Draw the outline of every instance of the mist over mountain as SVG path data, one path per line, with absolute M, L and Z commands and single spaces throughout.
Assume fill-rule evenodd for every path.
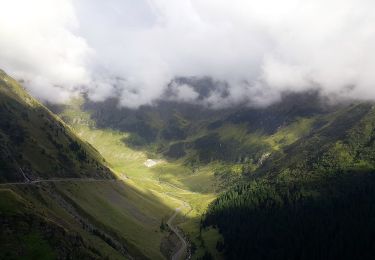
M 1 4 L 0 32 L 2 37 L 0 48 L 1 67 L 16 78 L 25 80 L 25 85 L 36 97 L 53 102 L 64 102 L 83 89 L 93 101 L 101 101 L 114 96 L 120 97 L 120 106 L 134 108 L 154 102 L 171 89 L 175 89 L 173 100 L 194 103 L 197 96 L 201 103 L 213 106 L 228 106 L 241 103 L 264 106 L 279 100 L 283 91 L 299 92 L 314 89 L 333 99 L 351 98 L 373 100 L 375 95 L 373 90 L 375 59 L 372 49 L 374 45 L 374 1 L 335 0 L 325 1 L 266 0 L 261 2 L 237 0 L 233 2 L 204 0 L 174 1 L 159 0 L 145 1 L 118 1 L 59 0 L 52 2 L 45 0 L 17 0 Z M 181 82 L 180 78 L 211 78 L 217 89 L 205 95 L 192 84 Z M 17 23 L 13 18 L 13 13 L 17 13 Z

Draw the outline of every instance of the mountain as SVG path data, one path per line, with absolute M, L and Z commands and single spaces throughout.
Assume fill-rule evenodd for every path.
M 302 93 L 284 93 L 280 101 L 266 107 L 252 107 L 242 104 L 228 108 L 212 109 L 198 104 L 178 103 L 167 99 L 135 109 L 117 107 L 117 98 L 95 103 L 83 96 L 63 105 L 41 104 L 33 98 L 13 79 L 1 71 L 0 84 L 0 181 L 0 258 L 55 259 L 168 259 L 180 254 L 193 259 L 333 259 L 369 259 L 374 255 L 373 248 L 375 191 L 374 193 L 375 111 L 372 103 L 357 101 L 333 104 L 313 91 Z M 189 79 L 203 98 L 215 89 L 215 82 L 205 79 Z M 225 84 L 220 89 L 225 95 Z M 188 79 L 176 79 L 184 83 Z
M 20 181 L 51 178 L 78 177 L 109 178 L 113 178 L 112 174 L 108 168 L 102 156 L 89 144 L 79 139 L 67 125 L 44 106 L 33 98 L 13 79 L 8 76 L 2 71 L 0 71 L 0 161 L 0 182 L 11 181 L 15 182 Z
M 0 90 L 1 112 L 1 152 L 0 215 L 0 259 L 163 259 L 170 258 L 177 253 L 185 255 L 191 254 L 192 243 L 196 243 L 195 253 L 200 255 L 205 246 L 197 238 L 200 214 L 213 199 L 211 173 L 206 171 L 199 175 L 186 175 L 185 183 L 194 186 L 197 182 L 202 193 L 190 191 L 188 187 L 176 182 L 175 174 L 190 172 L 182 165 L 156 159 L 156 167 L 149 167 L 144 164 L 148 159 L 148 151 L 128 146 L 123 140 L 128 137 L 127 133 L 108 128 L 98 129 L 87 112 L 80 111 L 80 107 L 74 104 L 66 106 L 60 111 L 66 122 L 28 94 L 18 82 L 1 71 Z M 172 179 L 159 178 L 166 172 L 172 173 Z M 188 250 L 179 248 L 182 240 L 189 245 Z M 185 224 L 184 233 L 172 226 Z M 208 184 L 202 186 L 202 179 Z M 193 240 L 188 243 L 188 236 Z M 59 106 L 49 106 L 55 109 Z
M 161 197 L 137 188 L 134 184 L 119 178 L 109 167 L 111 166 L 92 145 L 78 137 L 76 133 L 57 116 L 28 94 L 18 82 L 1 71 L 0 76 L 0 246 L 0 259 L 165 259 L 160 250 L 160 242 L 168 233 L 159 229 L 161 221 L 175 211 L 161 201 Z M 173 247 L 173 242 L 164 244 L 165 248 Z
M 375 111 L 372 103 L 356 103 L 319 118 L 317 126 L 308 135 L 272 154 L 261 167 L 247 176 L 248 180 L 223 193 L 210 207 L 204 219 L 204 226 L 216 225 L 225 239 L 216 245 L 220 250 L 224 251 L 228 259 L 250 258 L 255 259 L 273 259 L 277 258 L 292 259 L 373 259 L 375 246 L 372 238 L 375 233 L 374 217 L 375 213 L 375 181 L 374 174 L 375 170 L 374 157 Z
M 373 139 L 375 124 L 373 103 L 363 102 L 349 102 L 333 104 L 324 99 L 316 91 L 298 94 L 285 93 L 281 101 L 264 108 L 240 106 L 227 109 L 212 110 L 198 105 L 161 101 L 151 106 L 144 106 L 136 110 L 118 107 L 116 99 L 101 102 L 81 101 L 79 108 L 87 117 L 85 122 L 101 132 L 110 129 L 125 134 L 121 140 L 130 149 L 144 151 L 150 156 L 162 158 L 169 164 L 184 165 L 185 175 L 162 171 L 156 177 L 174 182 L 177 177 L 182 189 L 187 186 L 194 191 L 201 191 L 199 187 L 213 185 L 217 197 L 203 214 L 198 239 L 194 239 L 195 233 L 191 234 L 193 243 L 203 243 L 212 231 L 212 227 L 217 227 L 221 235 L 216 235 L 208 240 L 211 245 L 193 256 L 208 259 L 222 257 L 230 259 L 272 259 L 279 258 L 292 259 L 365 258 L 372 258 L 374 246 L 371 239 L 375 229 L 372 219 L 375 214 L 373 207 L 375 198 L 373 173 L 375 168 L 373 154 L 375 150 Z M 61 112 L 62 118 L 68 123 L 77 125 L 83 116 L 71 112 Z M 212 182 L 202 182 L 203 172 L 211 172 Z M 191 178 L 201 179 L 201 185 L 191 185 Z
M 319 115 L 323 115 L 335 110 L 336 106 L 326 105 L 315 91 L 301 94 L 285 94 L 281 101 L 271 106 L 264 108 L 254 108 L 243 106 L 238 106 L 227 109 L 214 110 L 198 105 L 165 101 L 160 101 L 152 106 L 143 106 L 138 109 L 118 108 L 116 99 L 112 99 L 102 102 L 92 102 L 88 100 L 82 105 L 82 110 L 87 111 L 97 128 L 109 128 L 129 133 L 129 137 L 123 140 L 132 148 L 143 148 L 165 156 L 170 159 L 186 159 L 188 155 L 190 163 L 198 162 L 209 163 L 213 161 L 219 161 L 236 162 L 246 160 L 258 161 L 262 155 L 292 142 L 300 136 L 306 134 L 310 129 Z M 67 118 L 61 115 L 63 119 L 69 122 Z

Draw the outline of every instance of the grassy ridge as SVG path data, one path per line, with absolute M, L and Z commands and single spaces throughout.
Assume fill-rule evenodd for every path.
M 128 178 L 137 189 L 159 198 L 161 204 L 168 205 L 172 210 L 176 205 L 186 202 L 191 206 L 183 209 L 183 214 L 175 220 L 189 236 L 195 249 L 194 258 L 202 257 L 206 251 L 218 257 L 222 255 L 216 250 L 216 241 L 220 240 L 220 235 L 212 230 L 200 230 L 200 219 L 209 205 L 216 197 L 218 193 L 239 181 L 247 174 L 255 172 L 269 154 L 276 152 L 310 134 L 319 117 L 313 113 L 307 117 L 299 117 L 293 114 L 293 119 L 277 127 L 261 117 L 265 112 L 259 113 L 259 119 L 264 122 L 264 128 L 256 128 L 246 115 L 240 113 L 241 117 L 237 118 L 238 113 L 232 111 L 220 112 L 210 112 L 210 117 L 206 117 L 207 112 L 200 118 L 179 107 L 171 108 L 165 104 L 153 109 L 144 108 L 138 111 L 114 110 L 107 104 L 86 104 L 84 99 L 78 99 L 61 109 L 56 109 L 61 117 L 69 124 L 79 136 L 93 145 L 106 159 L 119 178 Z M 150 158 L 156 160 L 159 164 L 149 168 L 144 165 L 145 161 Z M 134 237 L 135 230 L 123 230 L 126 237 Z M 140 240 L 149 233 L 138 232 Z M 162 237 L 154 236 L 155 241 L 161 241 Z M 156 210 L 153 215 L 161 216 Z M 270 131 L 270 127 L 274 127 L 274 131 Z
M 181 207 L 181 213 L 175 221 L 191 241 L 194 258 L 212 255 L 219 259 L 223 255 L 218 251 L 217 242 L 223 240 L 217 230 L 200 228 L 201 218 L 218 193 L 240 181 L 244 181 L 244 177 L 258 172 L 258 168 L 264 168 L 270 155 L 273 161 L 275 157 L 283 155 L 284 148 L 294 144 L 310 135 L 321 118 L 318 112 L 307 112 L 301 116 L 292 109 L 286 107 L 276 123 L 272 120 L 277 109 L 273 108 L 263 111 L 205 111 L 192 115 L 190 109 L 176 107 L 171 110 L 169 105 L 143 111 L 125 111 L 128 115 L 123 119 L 121 113 L 108 113 L 92 106 L 88 110 L 83 99 L 78 99 L 58 112 L 63 120 L 71 126 L 66 136 L 47 124 L 38 135 L 47 132 L 47 140 L 53 144 L 48 153 L 52 155 L 57 150 L 57 160 L 63 159 L 73 161 L 66 165 L 74 170 L 75 165 L 79 165 L 80 176 L 84 176 L 85 169 L 91 165 L 104 164 L 112 169 L 118 179 L 125 182 L 70 182 L 56 183 L 57 195 L 40 189 L 28 200 L 38 207 L 39 212 L 45 211 L 48 204 L 48 218 L 58 219 L 55 216 L 63 216 L 60 221 L 72 232 L 77 233 L 87 245 L 96 245 L 98 249 L 94 251 L 89 247 L 88 253 L 115 258 L 123 257 L 117 243 L 121 243 L 129 254 L 143 258 L 160 259 L 165 258 L 160 247 L 169 233 L 159 227 L 172 214 L 175 208 Z M 42 164 L 40 157 L 32 157 L 27 159 L 35 163 L 34 175 L 43 176 L 52 163 Z M 28 138 L 21 141 L 27 145 L 22 149 L 34 156 L 40 156 L 28 146 Z M 88 226 L 94 226 L 91 231 L 79 226 L 81 221 L 89 221 Z M 146 159 L 153 159 L 158 163 L 151 168 L 145 165 Z M 16 191 L 28 197 L 30 190 Z M 87 160 L 91 153 L 97 160 Z M 65 176 L 62 171 L 57 171 L 57 176 Z M 34 132 L 28 129 L 29 125 L 25 123 L 26 132 Z M 43 138 L 38 136 L 35 140 L 43 142 Z M 64 207 L 65 203 L 69 204 L 70 210 Z M 36 120 L 37 126 L 44 122 Z M 259 120 L 259 128 L 254 120 Z M 24 154 L 19 160 L 23 163 Z M 64 203 L 59 202 L 58 198 L 63 199 Z M 64 154 L 67 158 L 62 157 L 58 154 Z M 109 125 L 102 124 L 101 119 Z M 118 121 L 118 127 L 113 126 Z
M 82 110 L 82 100 L 76 100 L 60 112 L 60 116 L 69 124 L 80 137 L 89 142 L 101 153 L 118 177 L 126 179 L 126 183 L 136 190 L 140 197 L 133 197 L 125 204 L 143 204 L 153 197 L 153 204 L 166 205 L 167 211 L 151 206 L 147 203 L 141 208 L 145 209 L 149 208 L 153 211 L 145 213 L 156 220 L 152 229 L 137 222 L 134 215 L 129 214 L 128 223 L 121 226 L 123 236 L 130 238 L 137 247 L 143 250 L 153 252 L 149 255 L 159 258 L 158 247 L 167 233 L 155 232 L 156 226 L 167 219 L 173 210 L 186 202 L 191 206 L 182 208 L 182 214 L 176 220 L 197 246 L 196 256 L 203 255 L 205 248 L 201 241 L 199 229 L 200 217 L 210 203 L 216 196 L 215 190 L 219 187 L 213 171 L 214 165 L 201 167 L 195 172 L 181 161 L 171 161 L 161 158 L 147 150 L 137 149 L 128 146 L 126 140 L 130 134 L 126 132 L 110 129 L 103 129 L 97 128 L 95 122 L 90 118 L 89 113 Z M 149 157 L 158 161 L 158 165 L 148 168 L 144 163 Z M 132 222 L 138 223 L 131 225 L 132 229 L 125 228 Z M 71 195 L 72 199 L 79 197 L 78 195 Z
M 109 169 L 104 159 L 93 146 L 77 137 L 74 131 L 55 115 L 33 98 L 14 80 L 1 71 L 0 76 L 0 113 L 2 120 L 0 124 L 0 181 L 10 181 L 21 182 L 27 179 L 41 179 L 73 177 L 107 179 L 113 179 L 114 175 Z M 104 225 L 97 214 L 109 209 L 103 203 L 94 212 L 87 209 L 78 213 L 79 204 L 61 197 L 64 193 L 62 187 L 59 195 L 50 187 L 53 183 L 20 185 L 0 185 L 7 188 L 2 194 L 0 209 L 2 215 L 1 230 L 1 239 L 8 239 L 8 243 L 2 243 L 2 251 L 8 256 L 32 258 L 44 251 L 47 258 L 53 258 L 52 255 L 64 258 L 75 257 L 98 258 L 107 257 L 114 259 L 120 259 L 126 257 L 117 244 L 122 243 L 127 247 L 131 248 L 132 244 L 126 240 L 122 241 L 117 231 L 110 235 L 111 228 L 120 230 L 119 226 L 111 227 Z M 88 216 L 98 227 L 92 227 L 93 223 L 86 223 L 82 215 Z M 18 253 L 14 249 L 17 245 L 17 241 L 22 241 L 22 250 Z M 119 218 L 123 218 L 132 210 L 124 209 Z M 131 252 L 145 258 L 143 253 L 136 249 Z M 99 195 L 98 199 L 104 203 L 107 198 Z M 154 252 L 150 253 L 146 252 L 147 257 L 153 258 Z M 139 196 L 138 201 L 143 201 L 139 198 L 147 199 L 147 195 Z M 163 204 L 156 211 L 162 212 Z M 133 205 L 140 211 L 146 210 Z M 103 184 L 103 190 L 108 186 Z M 75 194 L 78 200 L 80 194 Z M 61 240 L 61 245 L 56 242 Z M 156 254 L 160 259 L 160 253 Z
M 8 188 L 0 189 L 0 216 L 2 220 L 0 224 L 1 231 L 0 234 L 1 245 L 0 258 L 5 259 L 56 259 L 57 257 L 68 258 L 85 258 L 98 259 L 105 256 L 109 256 L 114 259 L 124 259 L 119 254 L 100 239 L 82 229 L 81 224 L 76 221 L 70 214 L 45 192 L 46 188 L 41 189 L 37 187 L 18 187 L 10 185 Z
M 126 185 L 114 182 L 107 182 L 103 183 L 83 183 L 78 185 L 73 183 L 59 184 L 57 188 L 93 220 L 103 226 L 103 229 L 109 230 L 124 240 L 129 250 L 131 255 L 144 255 L 151 259 L 164 259 L 160 252 L 160 245 L 155 241 L 160 241 L 165 234 L 160 229 L 161 218 L 165 218 L 173 213 L 174 202 L 170 202 L 170 208 L 164 205 L 166 200 L 158 197 L 153 194 L 144 194 L 130 185 Z
M 273 259 L 279 257 L 290 259 L 371 259 L 374 253 L 372 239 L 375 228 L 373 224 L 375 196 L 373 187 L 375 166 L 374 161 L 374 110 L 372 104 L 363 103 L 350 106 L 318 119 L 321 123 L 310 134 L 274 153 L 252 176 L 252 181 L 236 186 L 220 196 L 209 208 L 204 225 L 217 225 L 224 237 L 225 244 L 220 247 L 229 259 L 248 257 L 256 259 Z
M 322 129 L 329 124 L 331 115 L 307 105 L 302 109 L 288 103 L 264 109 L 246 109 L 222 111 L 211 111 L 187 105 L 160 104 L 157 108 L 146 107 L 136 111 L 126 110 L 114 110 L 106 105 L 102 106 L 78 99 L 56 111 L 70 128 L 26 94 L 15 82 L 4 81 L 4 116 L 11 114 L 17 115 L 16 125 L 3 125 L 1 129 L 5 142 L 0 144 L 11 150 L 12 143 L 19 142 L 14 149 L 21 147 L 21 151 L 9 150 L 14 154 L 13 169 L 19 164 L 31 177 L 106 176 L 101 174 L 110 167 L 120 181 L 86 182 L 64 182 L 53 184 L 58 193 L 51 192 L 49 187 L 25 189 L 17 188 L 13 190 L 37 208 L 37 212 L 65 227 L 73 234 L 77 234 L 87 246 L 80 252 L 114 259 L 124 257 L 118 244 L 122 245 L 129 254 L 143 258 L 158 259 L 165 258 L 160 247 L 168 233 L 160 227 L 177 207 L 181 207 L 181 212 L 175 221 L 192 242 L 193 258 L 213 256 L 222 257 L 217 242 L 222 240 L 221 235 L 215 229 L 200 229 L 201 217 L 218 194 L 238 182 L 246 181 L 247 176 L 261 175 L 261 170 L 270 167 L 268 161 L 287 161 L 286 151 L 312 135 L 317 128 Z M 151 168 L 145 165 L 146 159 L 153 159 L 158 163 Z M 3 174 L 11 172 L 5 163 Z M 21 133 L 8 129 L 24 129 Z M 38 108 L 34 112 L 30 102 Z M 93 251 L 92 244 L 98 249 Z
M 136 110 L 118 107 L 116 98 L 102 102 L 92 102 L 88 100 L 81 101 L 80 110 L 88 113 L 92 123 L 99 129 L 107 129 L 117 130 L 128 135 L 123 141 L 132 149 L 151 152 L 173 161 L 178 160 L 188 164 L 193 168 L 212 162 L 220 161 L 226 164 L 253 160 L 255 164 L 266 153 L 272 152 L 296 141 L 303 136 L 308 134 L 315 125 L 315 120 L 337 108 L 324 105 L 317 93 L 304 93 L 302 94 L 286 94 L 280 102 L 265 108 L 257 108 L 235 107 L 230 109 L 212 110 L 196 105 L 161 101 L 153 106 L 143 106 Z M 88 118 L 86 114 L 83 118 Z
M 80 177 L 78 176 L 109 178 L 113 177 L 111 173 L 106 166 L 101 155 L 87 143 L 80 140 L 63 121 L 53 114 L 45 107 L 33 98 L 13 79 L 0 70 L 0 115 L 1 119 L 0 126 L 0 181 L 19 180 L 24 180 L 25 176 L 30 179 L 40 178 L 63 177 Z

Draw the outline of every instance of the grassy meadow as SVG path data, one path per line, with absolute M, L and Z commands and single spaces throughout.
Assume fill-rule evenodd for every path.
M 108 227 L 117 231 L 129 243 L 145 251 L 145 254 L 154 259 L 162 258 L 159 247 L 162 240 L 166 234 L 160 231 L 160 223 L 172 215 L 175 208 L 181 208 L 181 214 L 174 220 L 194 244 L 196 249 L 193 258 L 203 256 L 207 246 L 213 247 L 209 251 L 215 251 L 215 243 L 204 243 L 204 239 L 211 241 L 219 239 L 219 235 L 211 231 L 201 237 L 199 229 L 201 217 L 210 202 L 216 198 L 217 181 L 214 176 L 212 165 L 205 166 L 194 172 L 180 161 L 168 161 L 148 152 L 128 147 L 124 141 L 130 134 L 111 129 L 102 129 L 96 128 L 88 113 L 80 110 L 80 100 L 76 100 L 73 105 L 64 110 L 60 115 L 63 119 L 69 123 L 74 131 L 78 136 L 92 145 L 105 159 L 118 178 L 127 184 L 109 183 L 104 185 L 100 183 L 89 183 L 77 186 L 73 184 L 64 184 L 60 189 L 80 207 Z M 148 158 L 154 160 L 158 163 L 152 167 L 148 167 L 144 164 Z

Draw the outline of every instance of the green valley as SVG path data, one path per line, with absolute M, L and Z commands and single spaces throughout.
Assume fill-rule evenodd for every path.
M 372 244 L 362 242 L 372 235 L 359 222 L 365 222 L 372 231 L 371 223 L 373 194 L 372 190 L 374 113 L 372 103 L 352 102 L 331 105 L 315 92 L 299 94 L 287 93 L 280 102 L 264 108 L 241 107 L 213 110 L 198 105 L 161 101 L 155 105 L 131 109 L 117 107 L 116 99 L 99 102 L 90 101 L 85 95 L 73 99 L 65 105 L 45 104 L 50 110 L 27 94 L 18 83 L 3 73 L 2 90 L 2 135 L 1 202 L 3 258 L 36 257 L 42 254 L 45 259 L 82 257 L 92 259 L 172 259 L 181 258 L 204 259 L 241 259 L 251 256 L 255 259 L 274 259 L 281 255 L 288 259 L 355 256 L 360 250 L 365 259 L 371 252 Z M 14 250 L 18 242 L 23 246 L 20 252 Z M 356 243 L 348 244 L 352 235 L 356 237 Z M 315 245 L 307 248 L 306 243 Z
M 251 1 L 177 0 L 3 0 L 0 5 L 0 260 L 330 260 L 375 260 L 375 51 L 375 1 L 273 0 Z

